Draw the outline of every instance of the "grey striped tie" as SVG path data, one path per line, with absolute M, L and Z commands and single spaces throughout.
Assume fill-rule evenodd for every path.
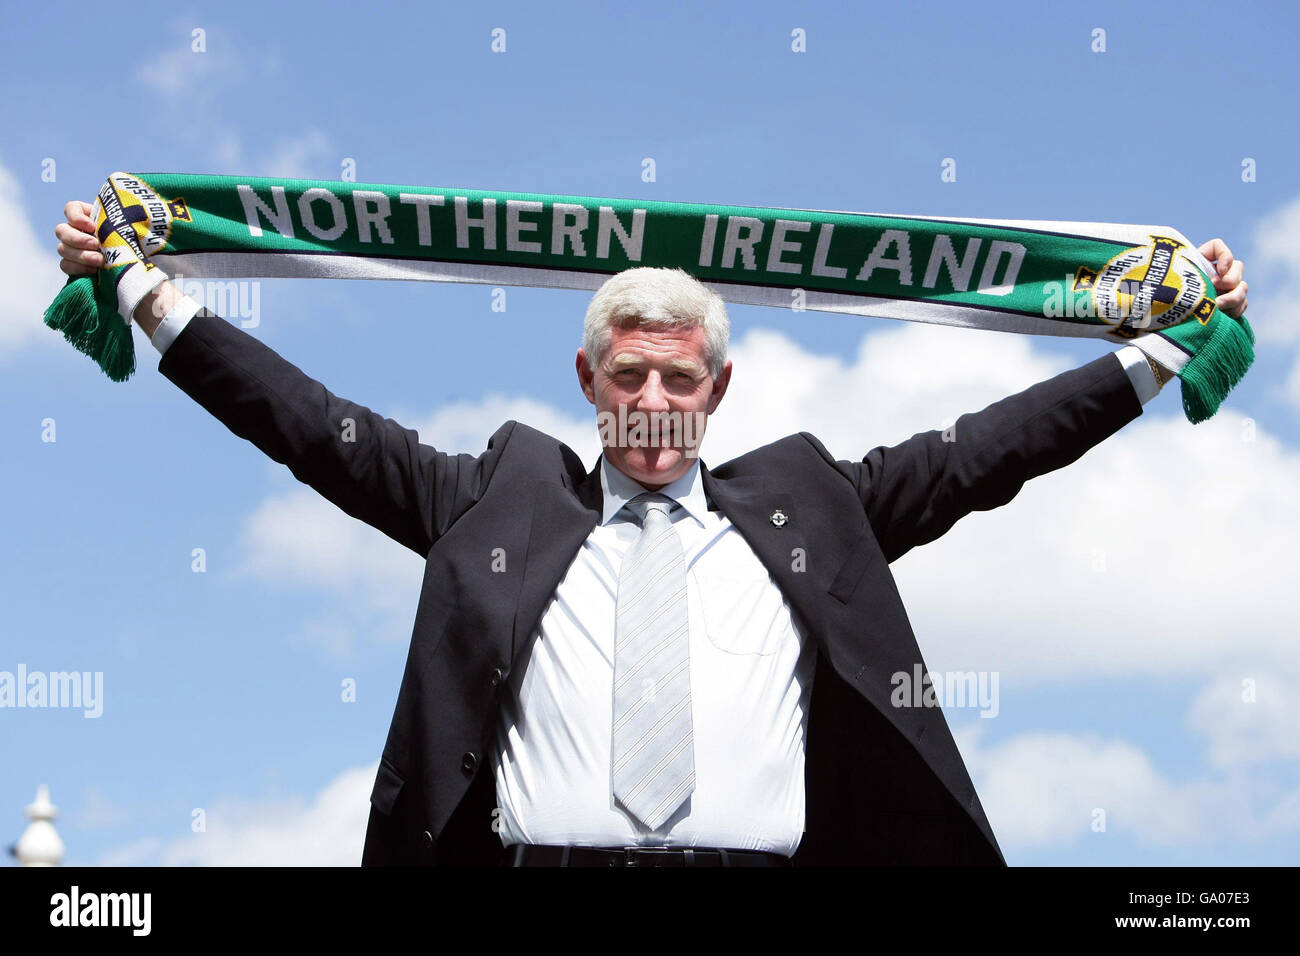
M 680 539 L 667 514 L 677 504 L 663 495 L 639 495 L 625 506 L 641 521 L 641 533 L 622 562 L 617 595 L 613 706 L 612 777 L 613 795 L 650 830 L 655 830 L 678 809 L 695 787 L 693 754 L 685 561 Z

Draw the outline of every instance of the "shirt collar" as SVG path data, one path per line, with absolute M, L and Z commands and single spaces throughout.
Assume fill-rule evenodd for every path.
M 601 485 L 603 501 L 602 525 L 607 523 L 633 498 L 640 494 L 646 493 L 648 489 L 609 464 L 607 459 L 601 455 Z M 707 499 L 703 489 L 699 459 L 695 459 L 687 473 L 657 492 L 674 500 L 682 506 L 691 517 L 704 526 L 708 510 Z

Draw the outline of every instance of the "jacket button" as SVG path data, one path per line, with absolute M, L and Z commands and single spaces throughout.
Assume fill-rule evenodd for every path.
M 462 770 L 468 773 L 473 773 L 477 765 L 477 757 L 471 752 L 466 752 L 462 758 Z
M 432 849 L 434 841 L 431 832 L 426 830 L 422 835 L 422 841 L 425 849 Z
M 503 669 L 497 666 L 492 672 L 490 679 L 490 685 L 494 687 L 498 686 L 505 677 L 505 673 Z

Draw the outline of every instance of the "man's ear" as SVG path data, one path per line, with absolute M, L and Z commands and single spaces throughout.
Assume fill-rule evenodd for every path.
M 583 348 L 579 348 L 576 357 L 576 370 L 581 388 L 590 403 L 596 405 L 594 386 L 594 372 L 588 367 L 587 354 Z
M 719 375 L 714 381 L 708 404 L 708 413 L 712 414 L 720 403 L 728 388 L 732 372 L 732 363 L 729 359 L 724 365 Z

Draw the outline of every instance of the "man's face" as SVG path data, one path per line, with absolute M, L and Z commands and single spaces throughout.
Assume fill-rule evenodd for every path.
M 708 415 L 716 409 L 730 381 L 731 363 L 727 362 L 716 380 L 710 375 L 706 358 L 706 339 L 703 327 L 676 330 L 612 329 L 610 344 L 599 366 L 589 371 L 586 351 L 578 349 L 576 367 L 584 394 L 597 408 L 597 419 L 609 464 L 653 491 L 684 475 L 694 462 Z

